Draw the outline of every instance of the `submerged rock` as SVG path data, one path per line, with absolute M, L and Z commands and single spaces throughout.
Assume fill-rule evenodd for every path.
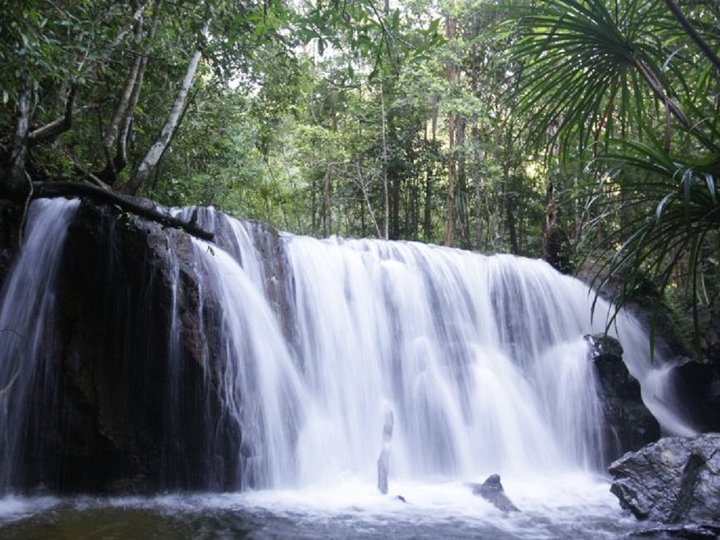
M 659 424 L 642 400 L 640 383 L 629 372 L 622 358 L 623 350 L 617 339 L 607 335 L 599 334 L 584 336 L 591 348 L 591 359 L 594 364 L 598 382 L 598 391 L 602 404 L 604 423 L 603 427 L 604 455 L 605 463 L 610 463 L 626 452 L 638 450 L 647 444 L 657 441 L 660 436 L 660 428 Z
M 610 465 L 609 471 L 614 479 L 610 491 L 619 498 L 621 506 L 629 510 L 639 519 L 648 519 L 665 523 L 710 523 L 720 521 L 720 433 L 709 433 L 694 438 L 672 437 L 665 438 L 634 453 L 629 453 Z
M 481 496 L 499 509 L 504 512 L 518 512 L 520 511 L 510 500 L 505 494 L 500 475 L 493 474 L 487 478 L 483 484 L 473 484 L 473 494 Z

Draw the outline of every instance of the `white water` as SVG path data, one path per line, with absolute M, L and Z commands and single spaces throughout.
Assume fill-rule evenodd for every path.
M 293 340 L 282 338 L 280 314 L 270 312 L 267 282 L 284 277 L 269 273 L 257 255 L 258 232 L 230 219 L 233 241 L 230 248 L 250 271 L 246 272 L 223 251 L 198 248 L 213 276 L 208 282 L 222 300 L 228 347 L 238 348 L 231 356 L 244 360 L 227 368 L 226 401 L 239 426 L 244 426 L 244 444 L 252 449 L 243 465 L 252 487 L 274 488 L 332 486 L 358 481 L 364 485 L 376 485 L 376 462 L 383 446 L 383 423 L 387 409 L 394 412 L 395 428 L 391 444 L 390 475 L 392 482 L 477 481 L 494 472 L 513 479 L 572 470 L 600 471 L 602 457 L 601 412 L 584 334 L 602 332 L 609 305 L 599 300 L 594 322 L 591 316 L 592 293 L 580 281 L 559 274 L 544 262 L 503 255 L 488 257 L 461 251 L 411 243 L 284 236 L 285 273 Z M 647 335 L 635 319 L 623 313 L 613 328 L 624 347 L 628 368 L 643 384 L 644 398 L 667 433 L 689 434 L 693 432 L 674 412 L 673 397 L 664 392 L 666 374 L 650 362 Z

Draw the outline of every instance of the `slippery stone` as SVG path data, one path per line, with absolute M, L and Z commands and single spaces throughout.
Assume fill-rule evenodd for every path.
M 613 478 L 611 492 L 617 496 L 622 507 L 628 509 L 639 519 L 647 519 L 670 524 L 687 522 L 700 523 L 720 522 L 720 433 L 708 433 L 694 438 L 672 437 L 664 438 L 633 453 L 628 453 L 610 465 L 609 471 Z
M 598 334 L 584 336 L 590 345 L 590 358 L 594 364 L 598 382 L 598 391 L 602 404 L 604 423 L 602 427 L 604 446 L 604 462 L 609 463 L 628 451 L 638 450 L 647 444 L 657 441 L 660 436 L 660 425 L 642 400 L 640 384 L 629 372 L 622 358 L 623 350 L 618 340 L 608 335 Z

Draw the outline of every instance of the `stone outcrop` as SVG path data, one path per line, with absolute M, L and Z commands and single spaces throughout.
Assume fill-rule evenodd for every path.
M 610 490 L 619 498 L 621 506 L 629 510 L 639 519 L 646 519 L 671 524 L 691 522 L 715 526 L 720 520 L 720 433 L 709 433 L 693 438 L 671 437 L 665 438 L 636 452 L 627 454 L 610 465 L 609 470 L 614 479 Z
M 637 450 L 645 445 L 658 440 L 660 436 L 660 425 L 642 401 L 640 384 L 629 372 L 622 358 L 623 350 L 619 342 L 613 337 L 601 334 L 586 336 L 591 348 L 591 359 L 594 364 L 598 381 L 598 390 L 602 404 L 604 420 L 603 433 L 605 463 L 609 463 L 626 452 Z

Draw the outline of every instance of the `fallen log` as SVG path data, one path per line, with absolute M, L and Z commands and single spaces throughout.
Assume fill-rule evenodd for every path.
M 33 182 L 32 198 L 59 197 L 82 197 L 90 199 L 97 203 L 114 205 L 121 210 L 156 222 L 168 227 L 178 228 L 198 238 L 208 241 L 214 240 L 214 233 L 201 228 L 194 223 L 185 221 L 170 215 L 156 208 L 146 206 L 130 197 L 88 183 L 68 182 Z

